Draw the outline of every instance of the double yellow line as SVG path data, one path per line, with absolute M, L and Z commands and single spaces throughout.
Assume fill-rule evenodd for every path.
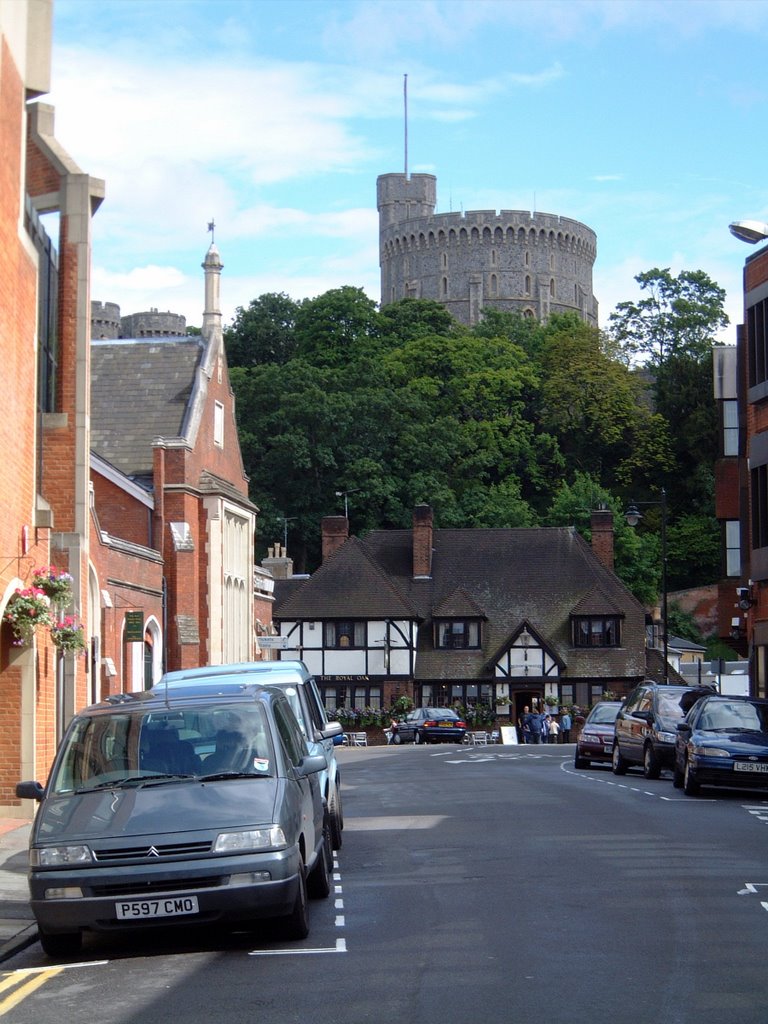
M 2 1017 L 44 984 L 63 971 L 65 967 L 40 968 L 21 970 L 0 978 L 0 1017 Z

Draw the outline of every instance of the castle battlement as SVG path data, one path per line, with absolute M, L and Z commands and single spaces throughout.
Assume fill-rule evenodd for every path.
M 544 320 L 553 312 L 576 312 L 590 323 L 597 324 L 597 303 L 592 291 L 592 272 L 597 250 L 597 236 L 585 223 L 555 214 L 516 210 L 483 210 L 435 213 L 436 179 L 433 175 L 380 175 L 377 184 L 380 224 L 381 305 L 406 297 L 429 298 L 443 303 L 459 320 L 471 324 L 478 323 L 486 306 L 518 312 Z

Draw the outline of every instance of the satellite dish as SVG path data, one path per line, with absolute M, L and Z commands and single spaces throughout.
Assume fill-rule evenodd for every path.
M 754 220 L 745 220 L 731 223 L 729 227 L 730 232 L 737 238 L 750 244 L 755 244 L 768 238 L 768 224 Z

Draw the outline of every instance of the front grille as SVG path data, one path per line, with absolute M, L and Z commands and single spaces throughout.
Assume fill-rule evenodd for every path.
M 186 856 L 204 855 L 211 852 L 211 841 L 174 844 L 163 844 L 159 845 L 147 844 L 139 846 L 120 848 L 93 849 L 93 855 L 97 862 L 104 863 L 136 859 L 150 861 L 161 860 Z
M 130 882 L 119 885 L 105 886 L 92 886 L 91 890 L 94 897 L 117 897 L 132 896 L 139 899 L 148 895 L 181 891 L 190 892 L 200 889 L 209 889 L 228 884 L 229 876 L 209 876 L 207 877 L 150 881 L 140 883 L 135 881 Z

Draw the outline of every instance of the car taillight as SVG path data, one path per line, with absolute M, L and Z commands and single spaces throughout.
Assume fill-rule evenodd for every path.
M 433 720 L 428 720 L 424 722 L 424 727 L 435 727 L 437 726 L 437 722 Z
M 462 728 L 466 729 L 466 724 L 463 720 L 459 720 L 454 723 L 457 728 Z

